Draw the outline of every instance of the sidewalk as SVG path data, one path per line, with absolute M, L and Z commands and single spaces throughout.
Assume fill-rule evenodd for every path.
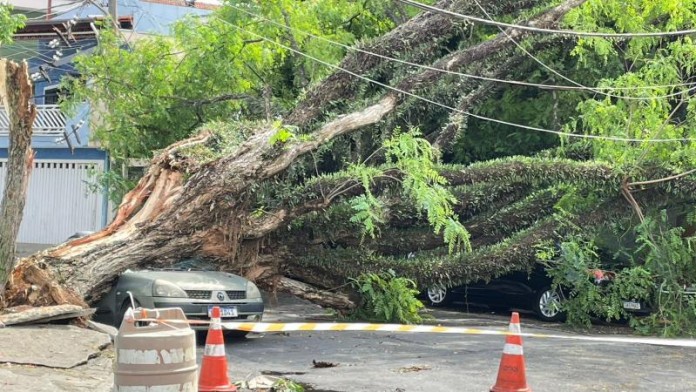
M 65 325 L 43 325 L 22 327 L 12 326 L 0 329 L 0 389 L 4 392 L 105 392 L 110 391 L 113 382 L 112 369 L 113 349 L 109 335 L 92 330 Z

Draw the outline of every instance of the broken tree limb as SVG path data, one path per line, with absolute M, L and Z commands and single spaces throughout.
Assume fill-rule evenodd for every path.
M 33 103 L 33 87 L 28 75 L 28 66 L 26 62 L 19 64 L 0 58 L 0 107 L 5 107 L 0 110 L 6 110 L 9 118 L 9 153 L 7 167 L 7 175 L 0 212 L 0 307 L 1 309 L 6 285 L 15 262 L 15 244 L 22 220 L 29 178 L 33 165 L 33 152 L 31 148 L 33 125 L 36 115 L 36 109 Z
M 94 312 L 94 310 L 85 309 L 81 306 L 73 305 L 55 305 L 57 306 L 35 307 L 30 307 L 10 308 L 0 313 L 0 325 L 4 324 L 5 326 L 21 324 L 39 324 L 61 319 L 85 317 Z
M 319 302 L 334 309 L 342 311 L 349 311 L 355 309 L 357 306 L 355 299 L 351 299 L 348 295 L 318 289 L 305 283 L 282 276 L 278 278 L 275 288 L 288 293 L 315 303 Z

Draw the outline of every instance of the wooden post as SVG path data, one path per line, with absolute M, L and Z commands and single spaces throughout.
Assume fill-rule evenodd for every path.
M 15 253 L 15 244 L 22 218 L 26 197 L 29 177 L 33 164 L 33 152 L 31 148 L 32 128 L 36 115 L 36 108 L 32 101 L 33 95 L 33 88 L 28 73 L 28 66 L 26 62 L 19 64 L 0 58 L 0 102 L 3 106 L 2 110 L 6 110 L 10 121 L 9 130 L 9 149 L 6 180 L 2 201 L 0 207 L 0 308 L 2 308 L 4 291 L 14 265 Z

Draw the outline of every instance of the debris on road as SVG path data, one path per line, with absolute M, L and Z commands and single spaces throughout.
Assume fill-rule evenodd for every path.
M 426 370 L 431 370 L 431 367 L 428 365 L 415 365 L 413 366 L 403 367 L 398 369 L 397 372 L 400 373 L 405 373 L 418 372 Z
M 327 368 L 336 367 L 339 365 L 336 363 L 320 361 L 313 360 L 312 362 L 314 368 Z

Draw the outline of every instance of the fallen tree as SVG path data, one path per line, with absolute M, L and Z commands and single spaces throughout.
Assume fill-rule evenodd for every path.
M 361 273 L 391 268 L 424 284 L 440 281 L 457 284 L 531 266 L 537 243 L 562 235 L 563 227 L 547 218 L 564 191 L 557 184 L 574 184 L 580 189 L 599 190 L 601 201 L 598 211 L 587 210 L 577 216 L 577 225 L 591 224 L 613 215 L 630 215 L 620 191 L 625 174 L 604 164 L 547 158 L 513 158 L 469 166 L 439 166 L 458 202 L 454 211 L 468 229 L 477 248 L 471 253 L 448 254 L 443 238 L 435 235 L 410 201 L 396 195 L 400 172 L 394 171 L 372 183 L 370 191 L 382 197 L 389 206 L 384 238 L 362 240 L 360 230 L 350 224 L 351 209 L 343 202 L 366 192 L 359 179 L 327 163 L 292 178 L 288 173 L 291 168 L 308 164 L 312 152 L 357 131 L 390 133 L 379 126 L 395 119 L 400 108 L 415 105 L 410 95 L 450 81 L 444 73 L 431 69 L 398 75 L 397 90 L 375 91 L 364 106 L 337 116 L 325 108 L 348 108 L 364 82 L 340 70 L 314 88 L 281 125 L 269 122 L 214 124 L 203 126 L 198 133 L 159 152 L 136 187 L 126 195 L 113 222 L 102 231 L 26 258 L 15 268 L 7 293 L 9 305 L 83 304 L 98 300 L 122 270 L 144 266 L 165 266 L 183 257 L 202 256 L 218 260 L 225 270 L 240 273 L 270 289 L 283 290 L 344 311 L 357 306 L 349 291 L 325 290 L 344 285 L 347 279 Z M 422 60 L 432 61 L 432 67 L 450 71 L 478 69 L 492 76 L 505 76 L 524 66 L 510 39 L 522 40 L 528 33 L 510 28 L 493 38 L 452 51 L 422 52 Z M 406 51 L 406 43 L 426 45 L 430 37 L 450 30 L 451 21 L 439 14 L 424 13 L 371 44 L 372 49 L 395 56 Z M 535 14 L 527 23 L 544 29 L 554 26 L 568 12 L 586 0 L 570 0 L 544 11 L 533 11 L 538 2 L 504 2 Z M 464 111 L 496 90 L 479 81 L 469 80 L 451 86 L 450 97 Z M 689 200 L 695 184 L 682 177 L 679 187 L 659 185 L 643 194 L 651 202 L 664 192 L 670 192 L 675 200 Z M 341 64 L 344 69 L 358 75 L 379 68 L 384 61 L 353 54 Z M 450 145 L 461 128 L 448 124 L 424 130 L 425 136 L 443 147 Z M 475 5 L 473 1 L 440 1 L 440 7 L 458 10 Z M 356 163 L 373 157 L 380 146 L 368 146 L 357 154 Z M 532 47 L 546 47 L 554 40 L 531 40 Z

